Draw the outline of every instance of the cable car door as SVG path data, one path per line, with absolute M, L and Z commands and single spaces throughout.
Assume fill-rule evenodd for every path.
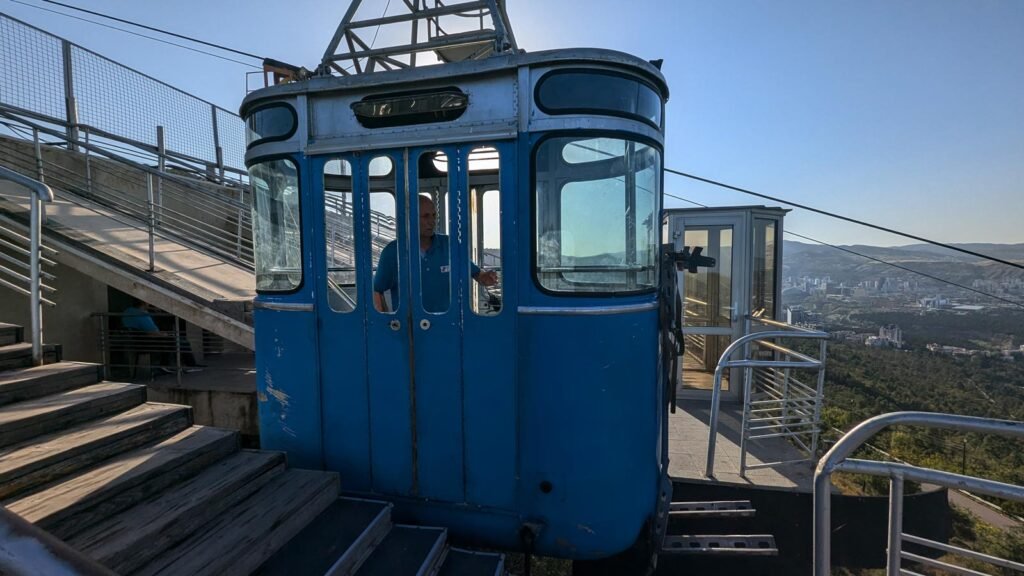
M 358 294 L 361 325 L 328 306 L 321 325 L 321 343 L 325 461 L 361 491 L 494 506 L 511 506 L 514 492 L 515 379 L 513 314 L 500 312 L 513 301 L 509 288 L 502 286 L 502 238 L 514 234 L 510 226 L 501 226 L 502 203 L 514 198 L 500 198 L 501 178 L 514 176 L 514 170 L 499 171 L 498 148 L 477 149 L 451 146 L 366 153 L 352 158 L 356 194 L 352 199 L 356 223 L 353 228 L 358 273 L 351 283 Z M 353 341 L 354 356 L 362 345 L 363 363 L 342 361 L 350 355 L 324 341 Z M 470 154 L 488 158 L 485 168 L 470 174 Z M 327 269 L 331 268 L 330 236 L 326 233 Z M 331 194 L 325 190 L 325 207 Z

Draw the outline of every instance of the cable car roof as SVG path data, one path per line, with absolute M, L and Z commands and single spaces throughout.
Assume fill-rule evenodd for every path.
M 256 103 L 288 96 L 306 94 L 325 94 L 335 92 L 361 91 L 369 87 L 377 88 L 489 74 L 524 67 L 537 67 L 545 65 L 596 65 L 620 69 L 642 76 L 656 86 L 666 100 L 670 93 L 664 76 L 654 64 L 632 55 L 612 50 L 592 48 L 573 48 L 552 50 L 529 53 L 523 52 L 503 54 L 480 60 L 474 60 L 346 76 L 332 76 L 314 77 L 307 80 L 281 84 L 254 91 L 245 97 L 240 107 L 240 112 L 243 117 Z

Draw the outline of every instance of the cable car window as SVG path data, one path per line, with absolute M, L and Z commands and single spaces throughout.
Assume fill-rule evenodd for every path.
M 290 106 L 283 104 L 274 104 L 252 111 L 246 121 L 246 132 L 247 148 L 259 143 L 289 139 L 294 133 L 297 126 L 297 117 L 295 112 Z
M 332 311 L 345 313 L 353 311 L 357 305 L 358 295 L 356 280 L 356 241 L 352 167 L 347 159 L 333 159 L 326 163 L 324 169 L 324 222 L 326 257 L 326 276 L 328 303 Z
M 551 72 L 539 80 L 535 97 L 538 108 L 549 114 L 607 114 L 638 119 L 660 128 L 662 120 L 662 98 L 655 89 L 641 80 L 612 72 L 592 70 L 584 71 L 567 70 Z
M 369 226 L 365 236 L 370 244 L 373 275 L 374 306 L 380 313 L 395 314 L 401 307 L 401 287 L 404 276 L 397 248 L 396 191 L 396 179 L 393 160 L 386 156 L 373 157 L 369 162 L 368 186 L 370 207 Z
M 470 230 L 469 254 L 470 278 L 469 282 L 470 308 L 476 315 L 491 316 L 500 314 L 502 302 L 502 269 L 500 191 L 500 156 L 496 149 L 489 147 L 472 149 L 468 159 L 469 176 Z
M 611 138 L 556 137 L 543 140 L 536 150 L 534 160 L 535 206 L 535 234 L 534 269 L 540 288 L 555 293 L 635 293 L 655 290 L 658 270 L 658 215 L 660 210 L 661 152 L 642 142 Z
M 253 193 L 253 209 L 256 287 L 258 292 L 288 292 L 297 289 L 302 281 L 301 238 L 301 224 L 298 169 L 291 159 L 277 159 L 255 164 L 249 170 Z
M 420 156 L 417 187 L 418 199 L 416 206 L 417 251 L 420 268 L 420 301 L 424 312 L 439 314 L 449 311 L 451 296 L 451 266 L 450 237 L 447 232 L 449 180 L 448 175 L 448 158 L 441 152 L 425 152 Z M 431 170 L 432 166 L 440 169 Z

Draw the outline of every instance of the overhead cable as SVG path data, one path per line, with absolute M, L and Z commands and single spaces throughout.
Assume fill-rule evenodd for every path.
M 12 2 L 40 10 L 111 29 L 180 48 L 201 54 L 253 68 L 260 69 L 260 67 L 252 64 L 203 50 L 140 33 L 88 19 L 29 3 L 22 0 L 9 0 Z
M 923 242 L 998 263 L 1024 270 L 1024 265 L 937 241 L 914 235 L 816 208 L 734 186 L 717 181 L 675 170 L 666 167 L 664 171 L 705 183 L 792 206 L 834 218 Z
M 167 35 L 190 41 L 237 54 L 260 60 L 264 60 L 266 58 L 254 54 L 195 38 L 125 19 L 59 2 L 55 0 L 40 0 L 40 1 L 97 16 Z

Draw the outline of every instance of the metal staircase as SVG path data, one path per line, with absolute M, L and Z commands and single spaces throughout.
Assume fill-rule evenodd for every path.
M 32 366 L 31 347 L 21 342 L 25 330 L 18 326 L 0 323 L 0 569 L 0 574 L 35 574 L 43 561 L 39 551 L 45 548 L 57 556 L 53 560 L 81 568 L 72 574 L 318 574 L 490 576 L 503 574 L 503 557 L 450 548 L 445 529 L 392 524 L 389 503 L 339 498 L 340 484 L 337 473 L 290 469 L 283 453 L 239 449 L 238 435 L 235 431 L 193 425 L 190 407 L 147 402 L 145 386 L 104 381 L 100 365 L 61 361 L 59 345 L 46 347 L 44 365 Z
M 761 534 L 741 534 L 743 524 L 734 519 L 752 517 L 757 513 L 748 500 L 733 501 L 681 502 L 673 502 L 670 506 L 669 532 L 665 537 L 661 551 L 661 555 L 745 556 L 775 556 L 779 553 L 773 536 Z M 707 531 L 726 531 L 726 534 L 708 534 Z

